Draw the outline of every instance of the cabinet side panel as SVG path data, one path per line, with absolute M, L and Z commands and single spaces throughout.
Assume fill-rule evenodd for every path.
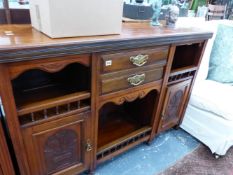
M 13 168 L 13 167 L 10 156 L 7 146 L 6 141 L 4 138 L 5 137 L 3 131 L 1 124 L 0 122 L 0 148 L 1 152 L 0 157 L 0 175 L 13 175 L 15 174 Z
M 28 163 L 25 151 L 19 123 L 17 116 L 16 108 L 14 98 L 12 91 L 12 87 L 11 85 L 9 73 L 7 68 L 6 65 L 4 65 L 0 64 L 0 94 L 2 98 L 2 101 L 6 117 L 7 124 L 9 129 L 10 137 L 11 137 L 18 164 L 20 169 L 21 174 L 26 175 L 30 175 L 29 170 Z

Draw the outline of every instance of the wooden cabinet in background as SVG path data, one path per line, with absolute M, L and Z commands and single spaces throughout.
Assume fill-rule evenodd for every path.
M 34 30 L 29 25 L 11 26 L 2 26 L 0 30 L 0 92 L 6 116 L 7 125 L 13 145 L 19 168 L 21 175 L 72 175 L 87 171 L 93 171 L 97 165 L 122 153 L 139 144 L 151 141 L 157 134 L 178 124 L 182 119 L 205 46 L 212 33 L 207 32 L 196 29 L 167 29 L 152 27 L 146 23 L 123 23 L 122 34 L 118 35 L 55 39 L 51 39 L 41 33 Z M 11 31 L 15 35 L 8 36 L 5 31 Z M 0 167 L 0 173 L 5 171 L 4 166 Z

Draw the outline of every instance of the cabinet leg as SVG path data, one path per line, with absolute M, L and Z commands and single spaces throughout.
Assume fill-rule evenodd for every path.
M 173 128 L 176 130 L 180 129 L 180 125 L 177 125 Z
M 76 174 L 79 175 L 94 175 L 94 171 L 88 170 L 80 174 Z
M 153 139 L 150 138 L 149 140 L 144 143 L 148 146 L 150 146 L 152 143 Z
M 88 170 L 87 175 L 94 175 L 94 171 L 89 171 Z
M 95 169 L 96 168 L 91 168 L 85 173 L 88 175 L 94 175 Z

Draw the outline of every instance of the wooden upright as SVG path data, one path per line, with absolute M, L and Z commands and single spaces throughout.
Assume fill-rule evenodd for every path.
M 0 27 L 0 93 L 6 115 L 7 125 L 14 148 L 14 152 L 22 175 L 71 174 L 76 174 L 86 171 L 93 171 L 97 165 L 143 142 L 150 142 L 158 133 L 178 125 L 182 120 L 190 94 L 206 43 L 213 34 L 197 29 L 172 29 L 161 27 L 152 27 L 148 24 L 123 24 L 122 35 L 116 35 L 72 38 L 60 39 L 51 39 L 27 25 L 6 25 Z
M 0 122 L 0 175 L 14 175 L 15 173 L 13 167 L 13 166 L 10 155 L 7 144 L 5 137 L 5 135 L 2 124 L 1 123 L 1 119 Z

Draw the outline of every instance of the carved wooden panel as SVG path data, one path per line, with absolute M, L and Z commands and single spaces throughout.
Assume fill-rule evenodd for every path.
M 119 96 L 115 98 L 111 99 L 111 101 L 118 105 L 120 105 L 124 103 L 125 102 L 131 102 L 137 99 L 141 99 L 145 97 L 152 89 L 144 89 L 146 90 L 137 91 L 132 93 L 126 94 L 122 96 Z M 106 101 L 105 102 L 106 104 Z
M 177 91 L 172 94 L 171 95 L 170 99 L 168 103 L 167 107 L 163 120 L 166 121 L 175 120 L 177 116 L 177 113 L 179 109 L 180 105 L 182 101 L 182 98 L 184 94 L 184 91 L 183 90 L 179 90 Z
M 135 91 L 121 95 L 116 96 L 112 98 L 101 98 L 104 99 L 100 101 L 99 104 L 99 108 L 100 108 L 105 104 L 109 102 L 112 102 L 116 104 L 116 105 L 120 105 L 126 102 L 131 102 L 136 100 L 137 99 L 141 99 L 143 98 L 149 93 L 153 90 L 156 90 L 158 93 L 160 89 L 157 88 L 161 86 L 155 87 L 157 86 L 153 86 L 153 87 L 148 88 L 136 91 Z
M 33 126 L 32 127 L 24 128 L 23 132 L 25 145 L 27 152 L 28 157 L 31 171 L 31 174 L 36 175 L 45 175 L 54 173 L 59 174 L 62 172 L 66 174 L 71 174 L 78 173 L 86 169 L 90 163 L 89 156 L 90 158 L 91 151 L 87 152 L 85 146 L 88 139 L 91 143 L 91 135 L 87 129 L 89 125 L 89 117 L 90 113 L 88 112 L 86 113 L 78 114 L 42 124 Z M 35 156 L 29 156 L 33 154 Z
M 159 131 L 162 131 L 170 128 L 178 124 L 182 116 L 184 108 L 184 106 L 187 100 L 187 96 L 189 91 L 189 88 L 191 83 L 191 79 L 179 83 L 168 86 L 167 91 L 165 97 L 164 104 L 162 112 L 161 117 L 159 128 Z
M 47 167 L 47 169 L 49 173 L 66 167 L 75 163 L 80 162 L 80 157 L 77 155 L 79 154 L 77 149 L 78 147 L 78 141 L 79 139 L 75 131 L 66 129 L 57 132 L 54 134 L 48 137 L 46 142 L 44 146 L 44 154 Z

